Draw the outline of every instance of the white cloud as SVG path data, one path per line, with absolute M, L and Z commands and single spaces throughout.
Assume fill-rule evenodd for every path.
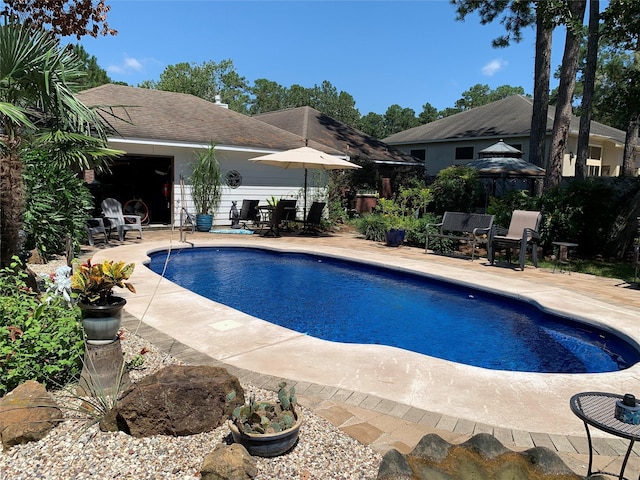
M 115 64 L 109 65 L 106 69 L 108 73 L 113 74 L 126 74 L 140 72 L 144 72 L 144 66 L 147 62 L 144 60 L 139 60 L 135 58 L 125 55 L 123 61 L 119 64 Z
M 492 76 L 501 70 L 505 68 L 508 64 L 508 62 L 502 59 L 494 59 L 489 62 L 482 67 L 481 72 L 486 76 Z
M 134 58 L 126 57 L 125 60 L 125 64 L 126 68 L 131 69 L 136 71 L 140 71 L 144 68 L 141 62 Z

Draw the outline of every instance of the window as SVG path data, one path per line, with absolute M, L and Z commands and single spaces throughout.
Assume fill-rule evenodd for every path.
M 599 176 L 600 174 L 600 166 L 590 165 L 588 165 L 587 177 L 588 176 Z
M 602 150 L 602 148 L 597 146 L 589 146 L 589 154 L 588 158 L 590 159 L 597 160 L 601 160 Z
M 426 153 L 425 149 L 420 149 L 418 150 L 411 150 L 410 153 L 412 156 L 423 161 L 424 161 L 426 157 Z
M 474 152 L 474 147 L 456 147 L 455 154 L 455 160 L 473 160 Z
M 522 144 L 510 144 L 508 145 L 522 152 Z

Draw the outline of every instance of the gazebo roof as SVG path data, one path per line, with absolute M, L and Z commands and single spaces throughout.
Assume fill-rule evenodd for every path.
M 480 151 L 478 155 L 479 158 L 466 165 L 477 169 L 480 177 L 492 177 L 496 176 L 507 177 L 536 177 L 545 175 L 545 170 L 538 166 L 522 159 L 522 152 L 501 140 L 495 144 Z
M 519 158 L 507 157 L 483 157 L 468 163 L 467 165 L 477 169 L 480 176 L 502 176 L 517 177 L 534 176 L 536 177 L 545 175 L 545 169 Z
M 500 141 L 495 144 L 480 151 L 479 152 L 479 158 L 494 157 L 510 157 L 521 158 L 523 152 L 507 144 L 501 139 Z

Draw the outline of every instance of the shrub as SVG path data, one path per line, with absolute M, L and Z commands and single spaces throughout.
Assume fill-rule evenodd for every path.
M 65 253 L 67 234 L 71 239 L 74 253 L 79 253 L 81 243 L 86 235 L 86 221 L 93 208 L 93 199 L 84 182 L 68 169 L 53 162 L 45 156 L 43 152 L 31 151 L 25 158 L 25 181 L 27 192 L 27 206 L 24 219 L 24 228 L 27 233 L 26 249 L 36 248 L 43 258 L 50 259 L 53 255 Z
M 441 170 L 430 187 L 433 196 L 432 209 L 437 214 L 442 214 L 447 211 L 471 212 L 475 211 L 476 207 L 482 205 L 483 193 L 483 189 L 478 177 L 477 170 L 471 167 L 461 166 L 452 166 Z
M 48 387 L 59 387 L 78 377 L 81 371 L 84 346 L 78 307 L 69 308 L 60 297 L 48 303 L 42 302 L 38 294 L 27 287 L 25 282 L 26 276 L 18 264 L 13 264 L 11 268 L 0 270 L 0 372 L 0 397 L 27 380 L 35 380 L 44 384 Z
M 493 197 L 490 198 L 487 213 L 494 215 L 494 224 L 507 228 L 510 222 L 513 210 L 539 210 L 541 202 L 540 198 L 528 196 L 530 195 L 523 191 L 509 191 L 500 199 Z
M 551 253 L 553 241 L 568 241 L 578 243 L 579 253 L 584 256 L 606 255 L 611 256 L 617 252 L 616 245 L 619 240 L 620 228 L 633 206 L 632 199 L 638 190 L 638 182 L 629 182 L 625 179 L 590 178 L 585 180 L 574 179 L 566 182 L 561 186 L 544 193 L 542 197 L 534 198 L 522 192 L 511 192 L 500 199 L 491 198 L 488 213 L 495 215 L 495 223 L 507 227 L 513 210 L 538 210 L 544 213 L 540 230 L 541 238 L 540 244 L 546 252 Z
M 438 217 L 432 214 L 427 214 L 419 218 L 411 218 L 407 219 L 405 240 L 407 244 L 414 246 L 424 247 L 426 240 L 427 224 L 433 223 L 437 223 Z M 432 240 L 431 244 L 433 244 Z
M 363 235 L 366 240 L 378 241 L 379 242 L 385 240 L 385 234 L 390 228 L 389 218 L 379 213 L 369 213 L 355 219 L 354 224 L 357 231 Z

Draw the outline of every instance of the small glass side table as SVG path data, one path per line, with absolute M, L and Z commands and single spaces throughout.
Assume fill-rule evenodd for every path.
M 560 266 L 560 272 L 564 272 L 564 266 L 565 264 L 570 275 L 571 271 L 571 266 L 569 256 L 569 249 L 578 247 L 578 243 L 566 242 L 555 242 L 555 241 L 551 243 L 557 247 L 557 251 L 554 266 L 553 272 L 554 274 L 559 264 Z

